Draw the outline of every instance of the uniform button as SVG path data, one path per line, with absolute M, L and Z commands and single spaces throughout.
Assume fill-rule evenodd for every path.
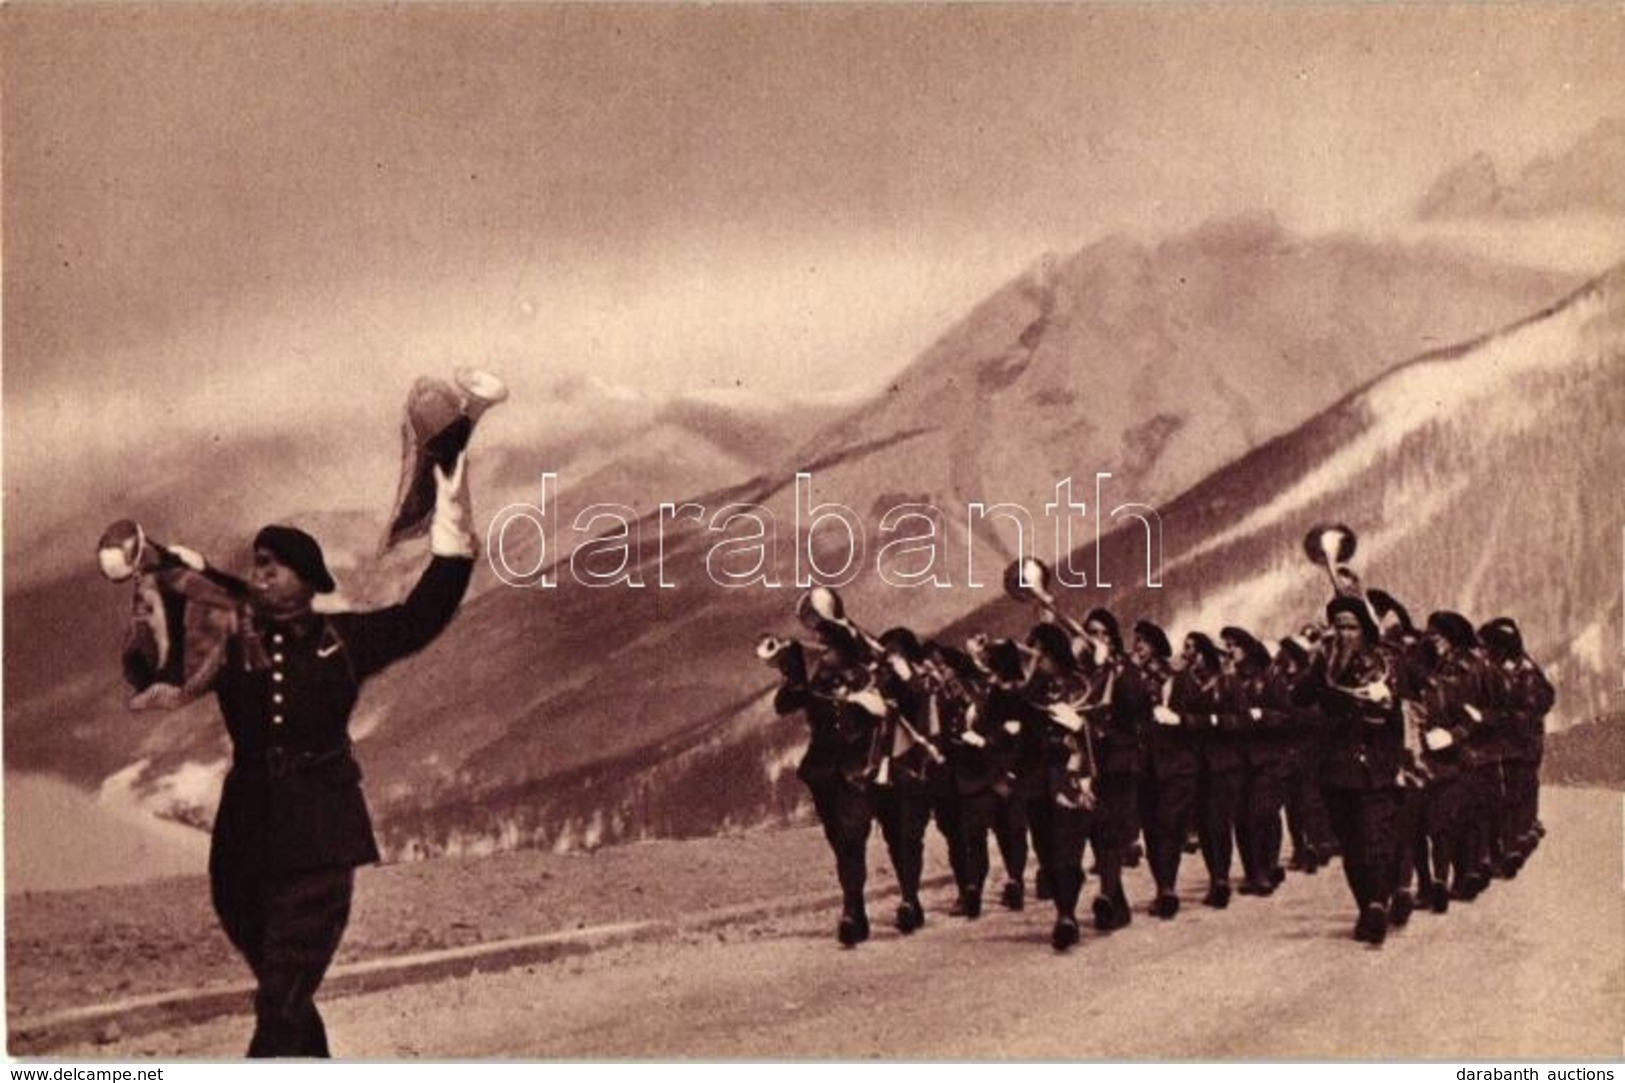
M 272 660 L 276 663 L 281 663 L 285 661 L 285 656 L 279 652 L 274 654 Z
M 280 634 L 273 634 L 273 643 L 280 646 L 284 641 L 284 637 Z
M 275 693 L 272 697 L 272 702 L 275 704 L 279 704 L 283 703 L 284 699 L 283 695 L 280 693 Z
M 272 673 L 273 681 L 281 683 L 284 679 L 284 674 L 278 670 Z
M 284 721 L 284 717 L 279 714 L 273 716 L 271 720 L 273 724 L 281 725 Z

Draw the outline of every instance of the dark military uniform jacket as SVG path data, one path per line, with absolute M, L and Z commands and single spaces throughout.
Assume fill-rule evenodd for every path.
M 1154 704 L 1153 694 L 1139 668 L 1120 656 L 1112 659 L 1103 667 L 1090 674 L 1092 706 L 1084 712 L 1091 726 L 1098 771 L 1101 775 L 1131 776 L 1139 772 L 1143 753 L 1140 736 L 1150 723 L 1150 712 Z
M 1240 745 L 1245 767 L 1255 771 L 1276 771 L 1284 768 L 1291 757 L 1298 717 L 1293 701 L 1294 687 L 1299 679 L 1290 676 L 1278 666 L 1273 665 L 1261 673 L 1245 677 L 1234 677 L 1234 715 L 1221 720 L 1221 729 L 1231 729 L 1240 735 Z
M 1512 759 L 1539 764 L 1543 755 L 1545 718 L 1555 704 L 1555 691 L 1538 665 L 1526 656 L 1500 666 L 1507 687 L 1506 710 L 1515 735 Z
M 956 681 L 952 686 L 937 689 L 936 695 L 942 731 L 945 737 L 945 751 L 952 792 L 963 797 L 987 792 L 999 784 L 1003 768 L 1000 747 L 1005 737 L 986 706 L 985 697 L 977 689 L 962 681 Z
M 1221 736 L 1217 733 L 1222 714 L 1233 713 L 1232 698 L 1217 674 L 1202 680 L 1188 667 L 1174 675 L 1166 706 L 1181 716 L 1179 726 L 1153 726 L 1154 758 L 1159 776 L 1195 775 L 1199 767 L 1210 772 L 1238 771 L 1242 762 L 1233 734 Z
M 1375 790 L 1397 787 L 1404 760 L 1404 738 L 1401 708 L 1386 657 L 1372 647 L 1340 660 L 1338 671 L 1332 673 L 1326 656 L 1317 657 L 1301 694 L 1317 699 L 1325 724 L 1321 766 L 1322 785 L 1336 789 Z M 1386 702 L 1361 697 L 1357 691 L 1379 686 L 1387 692 Z
M 874 741 L 882 719 L 867 708 L 846 698 L 852 693 L 875 689 L 874 677 L 861 665 L 842 665 L 827 657 L 820 663 L 809 678 L 802 680 L 795 675 L 788 676 L 775 697 L 775 712 L 781 716 L 804 710 L 809 729 L 809 743 L 796 773 L 810 787 L 817 788 L 842 783 L 865 790 L 876 765 Z
M 1140 718 L 1142 728 L 1143 774 L 1161 780 L 1196 776 L 1198 767 L 1195 734 L 1183 725 L 1173 726 L 1156 723 L 1153 714 L 1154 708 L 1159 705 L 1178 711 L 1178 703 L 1189 703 L 1191 696 L 1191 680 L 1186 670 L 1174 675 L 1160 664 L 1150 670 L 1140 667 L 1141 678 L 1151 703 Z
M 361 786 L 361 771 L 350 750 L 347 728 L 363 682 L 390 664 L 423 648 L 447 626 L 463 597 L 472 575 L 473 559 L 436 556 L 404 603 L 365 613 L 308 614 L 287 623 L 258 619 L 231 637 L 214 687 L 233 747 L 233 765 L 226 778 L 214 826 L 210 869 L 286 873 L 325 868 L 346 868 L 378 861 L 378 852 Z

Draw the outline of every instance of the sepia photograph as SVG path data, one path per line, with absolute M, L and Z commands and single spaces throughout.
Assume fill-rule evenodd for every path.
M 131 1065 L 276 1057 L 349 1061 L 1588 1062 L 1625 1056 L 1625 8 L 1617 3 L 172 3 L 17 0 L 0 7 L 4 1056 Z

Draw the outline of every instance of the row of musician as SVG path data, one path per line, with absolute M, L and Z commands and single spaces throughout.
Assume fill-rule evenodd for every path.
M 1013 564 L 1005 587 L 1043 612 L 1024 642 L 972 636 L 961 650 L 896 627 L 875 638 L 847 618 L 838 594 L 818 587 L 801 597 L 797 614 L 816 639 L 814 664 L 801 641 L 764 635 L 756 652 L 783 676 L 774 704 L 779 715 L 804 712 L 811 736 L 799 769 L 835 858 L 843 899 L 837 939 L 852 947 L 870 936 L 864 898 L 867 840 L 878 819 L 902 891 L 895 926 L 908 934 L 926 921 L 919 896 L 926 828 L 934 819 L 946 842 L 958 894 L 951 913 L 971 920 L 980 917 L 992 834 L 1004 864 L 1003 906 L 1023 909 L 1028 854 L 1037 862 L 1036 894 L 1055 906 L 1051 945 L 1061 952 L 1081 942 L 1077 908 L 1084 884 L 1083 853 L 1090 846 L 1099 882 L 1091 917 L 1102 934 L 1131 923 L 1122 870 L 1146 858 L 1157 890 L 1147 912 L 1169 920 L 1179 912 L 1178 877 L 1182 854 L 1200 850 L 1210 882 L 1203 903 L 1223 910 L 1232 900 L 1232 858 L 1239 850 L 1243 895 L 1270 896 L 1283 881 L 1283 811 L 1294 847 L 1290 867 L 1310 874 L 1338 855 L 1355 904 L 1354 938 L 1377 947 L 1421 905 L 1438 914 L 1518 872 L 1545 832 L 1538 819 L 1538 772 L 1553 687 L 1526 653 L 1516 621 L 1501 616 L 1477 628 L 1458 612 L 1437 611 L 1418 629 L 1403 605 L 1380 590 L 1364 591 L 1348 568 L 1328 565 L 1336 592 L 1319 622 L 1269 648 L 1242 627 L 1186 635 L 1176 655 L 1164 630 L 1146 619 L 1134 623 L 1127 645 L 1115 614 L 1096 607 L 1079 623 L 1058 611 L 1040 561 Z

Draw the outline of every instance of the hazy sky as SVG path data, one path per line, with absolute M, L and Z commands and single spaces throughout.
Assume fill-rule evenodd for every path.
M 734 386 L 777 395 L 868 385 L 900 366 L 973 301 L 1048 250 L 1069 250 L 1118 229 L 1153 239 L 1225 212 L 1266 208 L 1300 229 L 1358 228 L 1400 218 L 1442 168 L 1486 149 L 1510 177 L 1534 154 L 1558 152 L 1622 103 L 1625 10 L 1616 5 L 1313 8 L 1155 5 L 820 7 L 49 6 L 6 4 L 4 75 L 4 383 L 10 465 L 128 441 L 133 419 L 176 431 L 201 415 L 214 424 L 270 424 L 347 404 L 393 408 L 410 376 L 468 360 L 497 366 L 522 386 L 581 371 L 652 390 Z

